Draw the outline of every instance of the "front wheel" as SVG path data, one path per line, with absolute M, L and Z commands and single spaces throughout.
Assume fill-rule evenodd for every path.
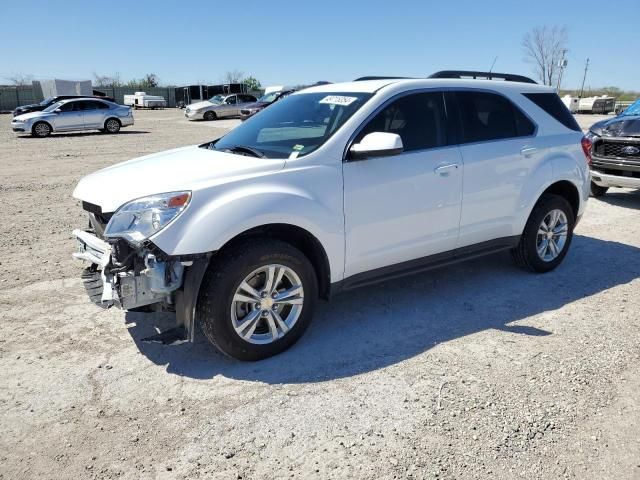
M 50 135 L 52 130 L 50 125 L 48 123 L 44 122 L 37 122 L 32 128 L 32 135 L 36 137 L 42 138 L 46 137 Z
M 568 251 L 572 239 L 575 220 L 573 209 L 566 199 L 560 196 L 552 194 L 544 194 L 534 208 L 529 218 L 517 247 L 512 250 L 512 255 L 516 263 L 520 266 L 531 271 L 542 273 L 553 270 L 562 262 Z
M 211 111 L 208 111 L 204 113 L 203 118 L 206 121 L 212 121 L 217 119 L 217 116 L 215 112 Z
M 609 188 L 607 187 L 600 186 L 595 183 L 591 180 L 590 187 L 590 193 L 592 197 L 600 197 L 604 195 L 605 195 Z
M 317 279 L 312 265 L 305 255 L 294 247 L 282 241 L 270 239 L 259 239 L 245 242 L 229 249 L 211 264 L 203 282 L 197 305 L 196 317 L 210 342 L 225 354 L 237 359 L 251 361 L 260 360 L 283 352 L 298 340 L 311 322 L 318 294 Z

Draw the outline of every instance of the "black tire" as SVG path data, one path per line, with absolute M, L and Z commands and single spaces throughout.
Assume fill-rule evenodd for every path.
M 107 133 L 114 134 L 119 133 L 121 126 L 121 125 L 120 121 L 114 118 L 110 118 L 105 121 L 104 127 L 104 131 Z
M 233 358 L 245 361 L 254 361 L 264 359 L 283 352 L 295 343 L 302 335 L 312 320 L 318 295 L 317 279 L 313 266 L 304 254 L 289 244 L 278 240 L 261 238 L 240 243 L 220 252 L 220 256 L 212 262 L 204 278 L 199 295 L 196 312 L 196 318 L 209 341 L 223 353 Z M 242 338 L 233 327 L 231 315 L 232 299 L 240 283 L 256 269 L 274 263 L 283 265 L 293 270 L 299 276 L 304 292 L 304 298 L 300 315 L 291 329 L 279 339 L 267 344 L 258 344 L 250 343 Z
M 46 122 L 37 122 L 33 125 L 31 133 L 34 137 L 43 138 L 47 137 L 51 134 L 52 130 L 51 126 Z
M 590 193 L 592 197 L 600 197 L 606 194 L 609 188 L 610 187 L 603 187 L 598 185 L 592 181 L 590 184 Z
M 206 121 L 212 121 L 217 119 L 217 116 L 215 112 L 211 111 L 208 111 L 204 113 L 203 118 Z
M 527 270 L 540 273 L 544 273 L 555 269 L 563 260 L 569 249 L 573 235 L 573 231 L 575 224 L 575 217 L 573 209 L 567 200 L 563 197 L 552 194 L 544 194 L 539 200 L 533 210 L 526 224 L 518 246 L 511 250 L 512 256 L 516 264 Z M 538 231 L 542 222 L 550 212 L 557 209 L 561 210 L 567 218 L 567 236 L 563 247 L 559 254 L 552 260 L 546 261 L 538 255 L 537 245 L 538 235 Z

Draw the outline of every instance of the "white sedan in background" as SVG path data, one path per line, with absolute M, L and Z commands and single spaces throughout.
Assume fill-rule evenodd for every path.
M 98 130 L 109 133 L 118 133 L 121 127 L 133 125 L 134 121 L 131 108 L 107 101 L 87 98 L 88 99 L 71 99 L 58 102 L 41 111 L 19 115 L 13 118 L 11 124 L 12 130 L 17 133 L 28 133 L 37 137 L 47 137 L 53 132 L 79 131 L 86 130 Z
M 240 111 L 243 106 L 257 101 L 256 96 L 245 94 L 230 94 L 226 95 L 216 95 L 208 100 L 188 105 L 185 110 L 185 117 L 189 120 L 215 120 L 219 118 L 237 117 L 240 116 Z

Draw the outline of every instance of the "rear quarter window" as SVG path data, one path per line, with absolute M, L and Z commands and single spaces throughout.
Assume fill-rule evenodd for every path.
M 557 94 L 553 93 L 523 93 L 524 96 L 530 100 L 559 122 L 569 129 L 580 132 L 581 129 L 574 117 L 569 110 L 564 104 Z

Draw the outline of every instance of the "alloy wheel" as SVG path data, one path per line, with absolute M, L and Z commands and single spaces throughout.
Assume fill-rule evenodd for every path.
M 557 258 L 563 250 L 566 243 L 568 232 L 568 221 L 565 213 L 559 209 L 553 209 L 543 219 L 537 232 L 536 245 L 538 255 L 544 262 L 550 262 Z
M 269 344 L 285 336 L 295 325 L 301 314 L 304 301 L 304 290 L 301 280 L 294 270 L 286 266 L 278 264 L 270 264 L 259 268 L 250 273 L 240 284 L 236 290 L 231 303 L 231 318 L 234 331 L 244 340 L 253 344 Z

